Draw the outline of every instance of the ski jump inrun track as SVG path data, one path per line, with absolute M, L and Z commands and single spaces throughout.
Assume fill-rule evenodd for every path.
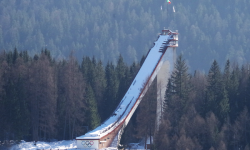
M 178 33 L 170 30 L 164 29 L 161 34 L 158 35 L 158 39 L 154 42 L 154 46 L 150 49 L 143 64 L 123 98 L 113 113 L 108 119 L 95 129 L 89 132 L 82 136 L 76 138 L 77 144 L 77 148 L 84 149 L 101 149 L 109 147 L 117 147 L 120 141 L 120 139 L 124 129 L 143 98 L 152 82 L 161 68 L 163 64 L 162 58 L 167 51 L 175 49 L 178 45 Z

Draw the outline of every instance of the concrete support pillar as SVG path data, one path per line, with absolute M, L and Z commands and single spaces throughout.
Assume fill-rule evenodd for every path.
M 165 93 L 167 85 L 168 79 L 169 79 L 174 68 L 175 61 L 176 57 L 176 48 L 174 47 L 168 47 L 161 61 L 161 68 L 157 75 L 157 102 L 156 119 L 156 132 L 159 128 L 159 124 L 160 126 L 161 119 L 163 112 L 163 105 Z

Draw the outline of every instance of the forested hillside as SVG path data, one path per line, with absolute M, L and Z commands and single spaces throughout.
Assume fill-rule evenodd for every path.
M 155 136 L 155 148 L 160 150 L 165 148 L 172 149 L 236 149 L 249 149 L 250 140 L 250 118 L 249 114 L 250 104 L 250 73 L 249 69 L 250 53 L 250 0 L 229 0 L 225 1 L 205 0 L 172 0 L 170 4 L 165 0 L 41 0 L 0 0 L 0 140 L 22 139 L 26 140 L 71 139 L 86 132 L 87 128 L 92 129 L 108 118 L 120 101 L 143 62 L 143 57 L 152 46 L 158 34 L 165 27 L 179 32 L 179 46 L 176 53 L 182 54 L 177 60 L 176 67 L 169 81 L 164 104 L 164 116 L 160 130 Z M 130 142 L 130 136 L 139 139 L 151 134 L 154 127 L 153 119 L 155 112 L 155 98 L 154 91 L 149 91 L 125 132 L 123 139 L 124 144 Z
M 231 0 L 223 1 L 201 0 L 172 0 L 170 5 L 166 0 L 148 0 L 144 1 L 138 0 L 78 0 L 62 0 L 58 1 L 52 0 L 44 0 L 40 1 L 36 0 L 0 0 L 0 50 L 13 50 L 16 46 L 18 50 L 27 50 L 33 55 L 40 52 L 43 47 L 51 50 L 52 57 L 61 58 L 67 58 L 71 50 L 74 50 L 78 60 L 80 61 L 83 55 L 98 58 L 105 64 L 109 61 L 115 64 L 119 55 L 123 56 L 125 62 L 129 64 L 140 59 L 149 49 L 163 27 L 169 28 L 173 30 L 180 30 L 178 53 L 183 53 L 191 70 L 197 69 L 207 71 L 215 58 L 220 65 L 225 63 L 228 58 L 231 62 L 236 61 L 241 64 L 245 62 L 249 61 L 250 51 L 248 44 L 250 41 L 250 1 L 246 0 Z M 173 5 L 175 9 L 175 14 L 173 11 Z

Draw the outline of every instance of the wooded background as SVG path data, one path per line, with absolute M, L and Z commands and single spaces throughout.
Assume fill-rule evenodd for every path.
M 146 54 L 161 31 L 164 27 L 173 30 L 179 30 L 179 47 L 177 53 L 183 53 L 184 56 L 191 71 L 200 70 L 207 72 L 214 59 L 216 59 L 220 65 L 224 65 L 228 58 L 231 62 L 236 61 L 241 65 L 249 61 L 250 51 L 249 45 L 250 39 L 250 1 L 246 0 L 229 0 L 225 1 L 203 0 L 172 0 L 170 5 L 166 0 L 148 0 L 144 1 L 138 0 L 95 0 L 91 1 L 87 0 L 62 0 L 58 1 L 54 0 L 0 0 L 0 50 L 5 50 L 12 51 L 15 47 L 19 50 L 27 50 L 32 56 L 38 53 L 43 49 L 47 48 L 51 51 L 51 55 L 56 58 L 67 58 L 72 50 L 75 50 L 75 55 L 80 63 L 83 55 L 91 57 L 94 56 L 105 64 L 109 61 L 110 62 L 116 63 L 120 54 L 123 56 L 125 62 L 130 65 L 135 61 L 140 61 L 141 57 Z M 175 9 L 175 14 L 173 11 L 173 6 Z

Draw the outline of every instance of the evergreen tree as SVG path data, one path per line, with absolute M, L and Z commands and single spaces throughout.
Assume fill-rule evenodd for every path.
M 29 56 L 27 51 L 23 51 L 21 52 L 20 52 L 19 56 L 20 54 L 20 56 L 24 61 L 26 63 L 31 59 L 30 56 Z
M 186 64 L 185 65 L 185 61 L 182 56 L 181 54 L 177 59 L 177 61 L 175 65 L 175 69 L 172 74 L 171 76 L 173 83 L 173 92 L 182 99 L 182 105 L 185 106 L 188 99 L 189 93 L 191 89 L 190 81 L 190 77 L 188 73 L 188 68 Z
M 231 79 L 230 77 L 231 83 L 231 87 L 229 91 L 229 95 L 230 111 L 231 109 L 230 113 L 230 117 L 232 121 L 236 119 L 237 116 L 240 109 L 239 108 L 239 100 L 238 102 L 239 96 L 239 89 L 240 83 L 239 85 L 240 77 L 240 71 L 237 65 L 233 70 L 231 74 Z
M 133 81 L 134 78 L 137 74 L 140 68 L 140 64 L 136 64 L 135 61 L 130 67 L 130 81 Z
M 221 100 L 220 101 L 219 106 L 220 112 L 219 116 L 221 117 L 222 121 L 226 121 L 224 120 L 229 116 L 227 116 L 230 111 L 230 106 L 228 96 L 228 94 L 225 88 L 223 88 L 222 95 L 223 96 Z
M 128 89 L 132 81 L 130 79 L 129 81 L 130 74 L 129 70 L 126 70 L 125 74 L 123 78 L 119 80 L 118 81 L 119 86 L 118 89 L 116 101 L 116 105 L 118 105 L 121 100 L 124 96 Z
M 106 86 L 105 71 L 101 61 L 100 60 L 97 64 L 96 61 L 93 57 L 92 62 L 92 66 L 93 68 L 88 71 L 92 71 L 92 77 L 90 81 L 91 81 L 90 83 L 93 90 L 97 105 L 98 111 L 99 113 L 103 113 L 101 111 L 103 106 L 104 100 L 104 94 Z
M 174 99 L 179 100 L 182 111 L 184 112 L 184 110 L 183 109 L 187 107 L 188 103 L 189 95 L 191 90 L 191 86 L 190 77 L 188 73 L 188 68 L 186 64 L 185 65 L 185 61 L 182 56 L 181 54 L 177 59 L 174 70 L 169 80 L 168 81 L 167 88 L 165 94 L 164 107 L 165 110 L 170 107 L 171 103 L 174 104 L 175 104 Z
M 250 68 L 246 65 L 242 65 L 242 67 L 240 73 L 239 87 L 238 92 L 239 92 L 238 103 L 238 112 L 242 111 L 244 108 L 249 103 L 248 94 L 249 96 L 248 90 L 249 82 L 248 82 L 250 74 L 249 70 L 247 69 Z
M 116 65 L 116 70 L 118 78 L 118 80 L 121 80 L 123 77 L 124 79 L 125 73 L 127 69 L 126 65 L 123 60 L 123 57 L 120 55 L 118 59 L 117 66 Z
M 231 61 L 227 60 L 224 70 L 223 76 L 223 80 L 224 86 L 227 92 L 229 92 L 231 89 L 231 77 L 230 66 L 230 62 Z
M 4 99 L 3 95 L 4 91 L 3 87 L 4 85 L 3 75 L 8 65 L 7 62 L 2 60 L 3 59 L 2 56 L 3 54 L 0 55 L 1 56 L 0 59 L 1 57 L 0 61 L 1 59 L 0 64 L 0 123 L 1 121 L 0 128 L 0 139 L 4 139 L 4 132 L 5 126 L 4 128 L 5 124 L 4 118 L 5 110 Z
M 98 109 L 96 101 L 94 94 L 94 93 L 91 86 L 89 84 L 86 89 L 86 92 L 85 99 L 87 103 L 87 110 L 88 108 L 86 115 L 88 115 L 88 119 L 87 122 L 89 122 L 88 125 L 90 128 L 91 129 L 95 129 L 99 124 L 100 126 L 100 120 L 101 122 L 99 115 Z
M 206 99 L 205 99 L 207 83 L 207 78 L 205 74 L 199 71 L 195 71 L 194 75 L 191 79 L 191 83 L 194 87 L 192 91 L 192 93 L 196 96 L 193 99 L 194 104 L 195 102 L 195 107 L 198 112 L 204 117 L 206 112 L 204 111 L 207 106 Z
M 207 104 L 206 112 L 212 111 L 213 112 L 217 115 L 215 116 L 219 116 L 220 109 L 220 105 L 219 104 L 223 96 L 222 94 L 221 94 L 223 90 L 222 83 L 222 79 L 220 69 L 218 65 L 217 61 L 214 61 L 209 71 L 207 82 L 208 80 L 208 83 L 206 97 Z
M 117 96 L 119 83 L 117 77 L 117 76 L 114 65 L 112 63 L 108 63 L 106 66 L 105 71 L 105 75 L 107 82 L 107 87 L 105 91 L 104 98 L 104 103 L 102 112 L 104 112 L 102 117 L 100 118 L 108 118 L 115 109 L 118 104 L 117 100 Z
M 171 83 L 172 85 L 171 78 L 168 79 L 167 87 L 165 92 L 164 101 L 163 108 L 164 112 L 166 112 L 169 106 L 171 101 L 172 101 L 174 93 L 173 95 L 174 91 L 173 93 L 173 85 L 172 87 Z
M 169 147 L 172 147 L 173 150 L 177 141 L 175 137 L 178 133 L 180 129 L 179 126 L 180 120 L 182 116 L 183 115 L 187 112 L 188 108 L 190 105 L 190 93 L 192 88 L 189 74 L 188 73 L 188 68 L 185 63 L 185 61 L 182 56 L 181 54 L 177 59 L 174 70 L 171 76 L 168 80 L 167 88 L 165 92 L 164 107 L 164 113 L 163 111 L 164 117 L 164 121 L 170 126 L 166 128 L 172 128 L 169 134 L 170 134 L 168 139 L 174 139 L 169 142 Z
M 18 52 L 16 47 L 15 47 L 12 60 L 12 63 L 15 64 L 18 57 Z
M 130 85 L 129 76 L 130 76 L 129 73 L 129 69 L 124 62 L 122 56 L 120 55 L 118 60 L 117 65 L 115 69 L 117 75 L 118 83 L 119 84 L 118 87 L 119 87 L 117 95 L 116 105 L 118 105 L 118 104 L 125 94 L 128 89 Z
M 246 90 L 247 96 L 246 100 L 247 99 L 246 105 L 249 111 L 250 109 L 250 74 L 248 80 L 247 86 L 248 85 Z
M 225 120 L 227 116 L 230 111 L 230 107 L 229 98 L 230 97 L 228 93 L 231 91 L 232 85 L 231 77 L 230 66 L 230 62 L 231 61 L 227 60 L 224 70 L 222 81 L 223 85 L 223 88 L 221 92 L 222 94 L 222 98 L 219 105 L 220 105 L 220 116 L 222 120 Z
M 81 67 L 81 71 L 83 75 L 83 77 L 86 79 L 84 80 L 88 80 L 88 71 L 90 64 L 91 66 L 91 61 L 89 57 L 83 57 L 82 60 Z

